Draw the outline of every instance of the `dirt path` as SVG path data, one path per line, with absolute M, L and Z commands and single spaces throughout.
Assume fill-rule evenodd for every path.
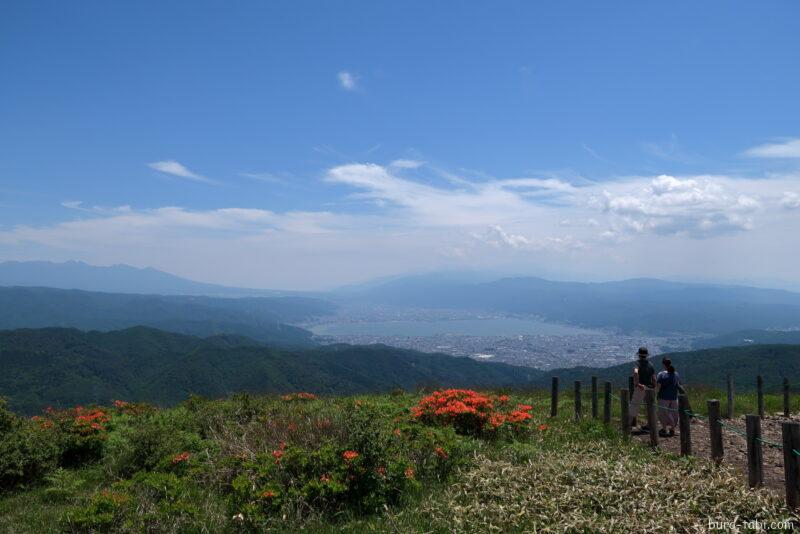
M 741 472 L 743 483 L 747 484 L 747 447 L 745 438 L 731 430 L 723 427 L 724 463 L 732 466 Z M 782 493 L 784 488 L 783 450 L 763 445 L 764 485 L 769 488 Z M 707 420 L 693 419 L 691 431 L 692 437 L 692 449 L 693 455 L 704 458 L 710 458 L 710 435 Z M 766 415 L 762 422 L 762 439 L 778 444 L 782 443 L 781 423 L 788 420 L 800 421 L 800 417 L 794 416 L 787 419 L 781 415 Z M 673 437 L 659 438 L 659 448 L 676 454 L 680 454 L 680 439 L 678 433 Z M 736 428 L 743 433 L 745 432 L 745 417 L 741 416 L 732 420 L 724 420 L 725 424 Z M 643 443 L 649 443 L 649 433 L 635 435 Z

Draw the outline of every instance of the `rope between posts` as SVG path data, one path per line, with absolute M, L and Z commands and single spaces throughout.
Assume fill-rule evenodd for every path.
M 748 437 L 746 433 L 735 427 L 727 424 L 723 420 L 718 420 L 718 423 L 723 427 L 745 438 Z M 782 449 L 784 448 L 782 444 L 777 443 L 759 437 L 755 438 L 762 443 L 770 447 L 778 449 Z M 792 453 L 796 455 L 796 456 L 800 456 L 800 452 L 796 449 L 792 449 Z
M 718 420 L 718 423 L 723 427 L 742 437 L 747 438 L 747 434 L 736 427 L 726 424 L 723 420 Z M 759 437 L 755 438 L 760 442 L 769 447 L 780 449 L 783 449 L 783 445 Z M 703 420 L 707 420 L 707 417 L 695 413 L 690 410 L 684 410 L 682 411 L 691 417 Z M 680 412 L 682 410 L 658 405 L 657 409 L 676 412 Z M 612 393 L 609 393 L 612 398 L 618 400 L 622 400 L 618 396 Z M 797 456 L 800 456 L 800 452 L 796 449 L 792 449 L 792 453 Z

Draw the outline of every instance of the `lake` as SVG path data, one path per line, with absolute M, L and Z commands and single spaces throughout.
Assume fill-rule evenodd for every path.
M 313 326 L 309 329 L 316 335 L 343 336 L 397 336 L 420 337 L 448 334 L 457 335 L 488 336 L 545 335 L 563 336 L 576 335 L 604 335 L 599 331 L 541 321 L 512 318 L 489 318 L 485 319 L 470 319 L 419 321 L 409 320 L 349 323 L 330 323 Z

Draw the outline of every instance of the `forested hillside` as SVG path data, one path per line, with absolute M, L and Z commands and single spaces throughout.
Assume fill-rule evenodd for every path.
M 541 373 L 537 370 L 405 350 L 380 345 L 364 346 L 337 345 L 307 349 L 283 349 L 261 345 L 247 338 L 220 336 L 204 339 L 141 327 L 111 332 L 83 331 L 62 328 L 24 329 L 0 332 L 0 396 L 6 396 L 12 409 L 27 413 L 36 412 L 49 405 L 58 406 L 93 403 L 106 403 L 119 399 L 170 405 L 184 400 L 191 394 L 216 397 L 238 392 L 278 393 L 301 390 L 317 393 L 346 394 L 435 385 L 464 385 L 477 386 L 524 385 Z
M 326 301 L 302 297 L 226 298 L 123 294 L 29 287 L 0 287 L 0 329 L 57 327 L 70 327 L 86 330 L 111 330 L 143 325 L 191 335 L 206 336 L 223 333 L 243 335 L 275 345 L 311 345 L 311 332 L 288 324 L 332 313 L 336 306 Z
M 778 390 L 784 377 L 796 384 L 800 383 L 800 345 L 752 345 L 739 347 L 727 347 L 661 355 L 650 358 L 657 370 L 661 370 L 661 359 L 665 356 L 669 356 L 685 384 L 724 387 L 729 373 L 734 378 L 736 390 L 755 390 L 756 376 L 762 375 L 766 390 Z M 627 387 L 627 378 L 632 375 L 634 359 L 629 363 L 606 368 L 579 367 L 566 369 L 556 369 L 537 379 L 537 385 L 545 386 L 552 376 L 559 376 L 565 386 L 570 386 L 574 380 L 583 380 L 586 384 L 594 374 L 604 380 L 611 380 L 618 386 Z

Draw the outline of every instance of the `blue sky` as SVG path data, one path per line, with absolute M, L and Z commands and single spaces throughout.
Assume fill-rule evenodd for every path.
M 800 286 L 796 254 L 787 243 L 800 229 L 800 68 L 799 4 L 795 2 L 554 3 L 374 2 L 140 2 L 123 4 L 88 2 L 6 2 L 0 12 L 0 259 L 79 259 L 100 264 L 123 263 L 152 266 L 196 279 L 262 287 L 326 288 L 382 275 L 446 268 L 471 268 L 588 279 L 640 276 L 744 280 Z

